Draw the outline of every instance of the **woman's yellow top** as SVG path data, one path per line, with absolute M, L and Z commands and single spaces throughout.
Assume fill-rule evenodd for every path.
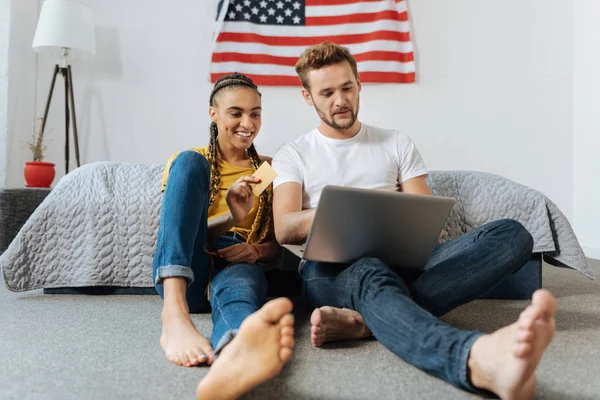
M 219 191 L 216 196 L 213 204 L 208 211 L 208 218 L 211 219 L 229 212 L 229 208 L 226 202 L 226 192 L 241 176 L 250 176 L 255 172 L 254 168 L 244 168 L 232 165 L 223 160 L 219 159 L 218 162 L 220 173 L 220 182 Z M 245 240 L 247 240 L 258 211 L 259 199 L 255 197 L 253 206 L 246 218 L 239 224 L 230 229 Z M 171 157 L 167 163 L 163 174 L 162 187 L 163 192 L 168 180 L 168 176 L 171 164 L 175 158 L 180 154 L 178 152 Z M 201 148 L 195 148 L 189 149 L 199 153 L 208 159 L 208 146 Z

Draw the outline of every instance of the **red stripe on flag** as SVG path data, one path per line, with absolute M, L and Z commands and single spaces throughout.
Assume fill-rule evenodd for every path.
M 360 72 L 359 76 L 361 83 L 414 83 L 416 79 L 415 72 L 407 73 L 383 72 Z M 301 86 L 301 82 L 297 76 L 269 75 L 244 74 L 247 76 L 257 85 L 290 86 Z M 231 70 L 231 72 L 217 73 L 211 73 L 211 82 L 213 83 L 221 77 L 236 72 Z
M 389 61 L 406 62 L 410 62 L 414 61 L 414 56 L 413 52 L 408 53 L 404 53 L 387 51 L 369 51 L 371 52 L 359 53 L 353 55 L 357 62 L 366 61 Z
M 233 62 L 257 64 L 272 64 L 284 66 L 294 66 L 298 59 L 298 57 L 287 57 L 275 56 L 260 54 L 247 54 L 231 52 L 226 52 L 224 53 L 213 53 L 212 60 L 213 63 L 218 62 Z
M 259 54 L 247 54 L 232 52 L 225 52 L 221 53 L 213 53 L 212 58 L 212 63 L 225 62 L 233 62 L 253 64 L 270 64 L 284 66 L 294 66 L 298 60 L 298 57 L 284 57 Z M 414 61 L 414 55 L 412 52 L 408 53 L 402 53 L 386 51 L 372 51 L 353 55 L 357 62 L 366 61 L 385 61 L 408 62 Z
M 407 73 L 385 72 L 359 72 L 359 78 L 362 83 L 415 83 L 415 72 Z
M 256 34 L 228 32 L 221 32 L 218 37 L 217 42 L 258 43 L 275 46 L 311 46 L 326 41 L 331 41 L 343 45 L 359 43 L 363 43 L 376 40 L 390 40 L 402 42 L 410 42 L 410 34 L 407 32 L 383 31 L 377 31 L 363 34 L 328 36 L 301 37 L 287 36 L 264 36 Z
M 333 25 L 353 23 L 358 23 L 373 22 L 381 20 L 391 20 L 403 22 L 409 21 L 407 12 L 398 13 L 396 10 L 386 10 L 375 13 L 366 13 L 346 15 L 334 16 L 306 17 L 305 24 L 307 26 L 316 26 Z
M 243 74 L 250 78 L 257 85 L 264 85 L 287 86 L 301 86 L 301 82 L 297 76 L 270 75 L 265 75 Z M 218 78 L 232 73 L 236 71 L 230 71 L 232 72 L 218 73 L 211 73 L 211 82 L 214 83 Z

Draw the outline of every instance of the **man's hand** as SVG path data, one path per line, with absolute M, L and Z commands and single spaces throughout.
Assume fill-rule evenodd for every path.
M 259 260 L 260 256 L 259 252 L 256 246 L 246 243 L 242 243 L 230 246 L 217 250 L 217 253 L 224 259 L 232 264 L 241 263 L 255 264 Z
M 241 176 L 228 190 L 226 196 L 226 201 L 235 223 L 238 224 L 244 220 L 250 211 L 254 201 L 254 197 L 250 183 L 260 183 L 261 179 L 257 177 L 247 176 Z

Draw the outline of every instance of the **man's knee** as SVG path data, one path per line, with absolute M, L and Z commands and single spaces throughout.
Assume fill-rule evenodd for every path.
M 392 286 L 400 288 L 404 293 L 408 295 L 409 291 L 403 279 L 392 270 L 391 270 L 389 266 L 380 259 L 371 257 L 365 257 L 352 264 L 350 273 L 352 274 L 352 279 L 358 283 L 358 287 L 361 291 L 366 292 L 373 290 L 378 290 L 383 287 Z
M 390 269 L 388 265 L 378 258 L 370 257 L 366 257 L 357 261 L 350 266 L 350 273 L 352 274 L 353 278 L 362 283 L 363 282 L 370 281 L 375 279 L 388 278 L 394 275 L 394 272 Z
M 510 246 L 510 251 L 516 256 L 520 258 L 529 258 L 532 254 L 534 242 L 532 235 L 520 222 L 510 219 L 502 219 L 494 223 L 498 235 L 500 235 L 505 239 L 505 243 Z

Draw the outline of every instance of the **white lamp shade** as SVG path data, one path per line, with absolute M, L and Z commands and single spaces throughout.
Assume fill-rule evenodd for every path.
M 69 56 L 79 58 L 92 58 L 95 54 L 95 40 L 93 14 L 91 9 L 74 1 L 66 0 L 45 0 L 42 6 L 32 47 L 38 53 L 61 58 L 63 57 L 63 48 L 70 49 Z

